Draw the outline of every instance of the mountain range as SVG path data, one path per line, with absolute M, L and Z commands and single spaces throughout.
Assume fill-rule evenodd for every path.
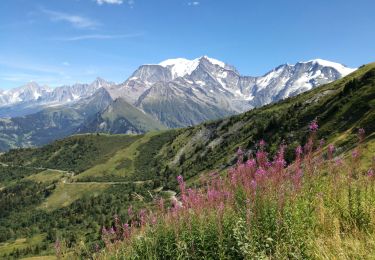
M 328 83 L 347 75 L 355 70 L 334 62 L 317 59 L 292 65 L 288 64 L 280 65 L 260 77 L 243 76 L 232 66 L 218 60 L 204 56 L 193 60 L 181 59 L 170 59 L 157 64 L 142 65 L 123 83 L 117 84 L 98 78 L 90 84 L 78 84 L 53 88 L 32 82 L 22 87 L 0 92 L 0 142 L 0 150 L 6 150 L 17 147 L 39 146 L 75 133 L 99 132 L 114 133 L 142 133 L 152 130 L 160 130 L 166 128 L 176 128 L 195 125 L 205 121 L 221 118 L 236 114 L 302 93 L 322 84 Z
M 46 86 L 40 86 L 35 82 L 31 82 L 23 86 L 13 89 L 0 91 L 0 117 L 11 117 L 27 115 L 47 107 L 52 107 L 70 104 L 91 96 L 99 89 L 108 87 L 114 83 L 106 81 L 98 77 L 95 81 L 90 84 L 75 84 L 71 86 L 64 86 L 53 88 Z

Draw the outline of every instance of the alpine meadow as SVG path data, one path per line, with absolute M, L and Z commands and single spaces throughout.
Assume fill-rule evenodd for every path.
M 294 0 L 279 2 L 189 0 L 52 0 L 5 0 L 0 3 L 0 175 L 0 259 L 48 260 L 53 259 L 266 259 L 375 259 L 375 77 L 373 15 L 375 4 L 369 0 L 304 3 Z M 346 65 L 331 60 L 345 61 Z

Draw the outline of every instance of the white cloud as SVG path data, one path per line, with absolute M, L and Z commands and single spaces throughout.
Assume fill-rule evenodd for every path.
M 53 21 L 64 21 L 69 23 L 75 27 L 80 28 L 95 28 L 98 24 L 97 22 L 89 18 L 78 15 L 71 14 L 62 12 L 45 9 L 44 8 L 40 10 L 47 15 L 48 15 L 52 22 Z
M 188 5 L 191 6 L 196 6 L 200 5 L 200 2 L 198 1 L 194 1 L 192 2 L 188 2 Z
M 123 0 L 96 0 L 96 1 L 99 5 L 106 4 L 122 4 L 123 2 Z
M 139 37 L 143 35 L 142 33 L 135 33 L 133 34 L 123 34 L 117 35 L 99 34 L 92 34 L 82 35 L 64 38 L 57 39 L 57 40 L 64 41 L 71 41 L 90 40 L 102 40 L 111 39 L 130 38 L 134 38 Z
M 126 3 L 132 7 L 134 5 L 135 1 L 133 0 L 94 0 L 98 3 L 97 4 L 101 5 L 106 4 L 111 4 L 120 5 L 124 3 Z

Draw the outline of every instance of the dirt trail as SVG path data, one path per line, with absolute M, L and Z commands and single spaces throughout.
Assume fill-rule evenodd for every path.
M 25 166 L 11 165 L 1 162 L 0 161 L 0 165 L 6 167 L 14 167 L 30 169 L 34 169 L 43 171 L 50 170 L 48 171 L 53 171 L 61 173 L 70 174 L 74 174 L 73 172 L 57 169 L 46 168 L 42 167 L 37 167 Z

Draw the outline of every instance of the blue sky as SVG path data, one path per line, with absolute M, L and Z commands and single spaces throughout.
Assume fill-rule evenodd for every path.
M 336 61 L 352 67 L 375 61 L 375 0 L 369 0 L 234 0 L 51 0 L 0 0 L 0 90 L 22 85 L 32 80 L 53 86 L 78 82 L 91 82 L 98 76 L 117 82 L 123 82 L 140 64 L 158 63 L 163 60 L 177 57 L 194 58 L 205 55 L 222 60 L 237 67 L 242 75 L 260 75 L 280 64 L 320 58 Z

